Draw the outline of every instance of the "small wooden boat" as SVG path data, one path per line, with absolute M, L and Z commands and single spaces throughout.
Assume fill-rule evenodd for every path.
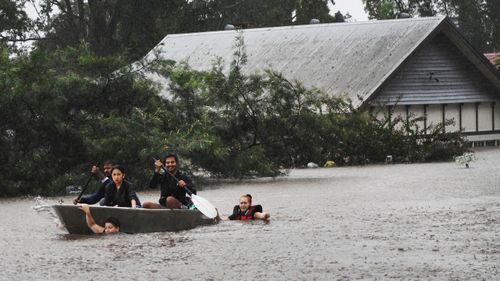
M 91 213 L 97 224 L 104 225 L 105 220 L 110 217 L 116 217 L 120 222 L 120 231 L 126 233 L 139 233 L 160 232 L 177 231 L 190 229 L 198 226 L 214 224 L 216 221 L 205 216 L 197 210 L 177 209 L 144 209 L 140 208 L 136 209 L 116 207 L 94 206 L 90 206 Z M 84 213 L 76 205 L 53 205 L 54 208 L 61 222 L 70 234 L 91 234 L 92 232 L 87 225 Z

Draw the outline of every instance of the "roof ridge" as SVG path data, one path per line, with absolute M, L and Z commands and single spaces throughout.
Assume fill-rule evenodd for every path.
M 435 21 L 442 22 L 447 16 L 436 16 L 434 17 L 425 17 L 402 19 L 371 20 L 355 22 L 342 22 L 326 23 L 314 24 L 292 25 L 283 26 L 265 27 L 253 28 L 249 29 L 229 30 L 219 30 L 199 32 L 188 33 L 184 33 L 168 34 L 162 41 L 167 39 L 169 37 L 197 36 L 201 34 L 208 35 L 213 35 L 222 33 L 239 32 L 241 31 L 245 33 L 256 32 L 260 32 L 264 30 L 285 30 L 294 29 L 315 28 L 327 26 L 341 26 L 360 25 L 377 24 L 381 24 L 390 22 L 429 21 Z

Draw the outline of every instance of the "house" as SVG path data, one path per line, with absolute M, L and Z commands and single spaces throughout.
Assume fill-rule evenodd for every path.
M 234 50 L 235 39 L 239 33 L 243 36 L 248 60 L 243 69 L 247 74 L 269 69 L 280 72 L 289 79 L 301 81 L 306 87 L 316 87 L 333 96 L 345 95 L 351 99 L 354 106 L 403 118 L 410 116 L 426 116 L 421 125 L 425 127 L 452 118 L 457 124 L 445 127 L 446 132 L 461 130 L 471 141 L 496 141 L 500 139 L 500 74 L 484 55 L 475 50 L 446 17 L 419 18 L 348 23 L 321 24 L 281 27 L 168 35 L 145 57 L 146 61 L 159 54 L 161 58 L 186 62 L 193 68 L 199 70 L 209 70 L 218 58 L 222 59 L 225 70 L 229 69 Z M 152 79 L 161 79 L 151 74 Z

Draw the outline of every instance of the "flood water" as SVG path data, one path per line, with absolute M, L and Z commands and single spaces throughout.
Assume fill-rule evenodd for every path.
M 252 193 L 255 204 L 260 204 L 272 214 L 270 223 L 231 221 L 174 233 L 162 233 L 76 236 L 68 234 L 58 227 L 52 212 L 42 205 L 56 203 L 62 198 L 68 204 L 72 197 L 45 198 L 37 202 L 33 199 L 0 200 L 0 248 L 1 280 L 282 280 L 500 280 L 500 148 L 475 152 L 478 160 L 468 169 L 449 163 L 386 165 L 324 169 L 293 170 L 288 177 L 213 186 L 198 193 L 213 203 L 222 214 L 229 214 L 241 194 Z M 143 199 L 156 201 L 159 191 L 140 193 Z

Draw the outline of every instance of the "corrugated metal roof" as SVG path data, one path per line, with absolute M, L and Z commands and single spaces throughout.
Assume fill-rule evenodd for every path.
M 440 17 L 348 23 L 321 24 L 268 28 L 251 29 L 240 31 L 243 36 L 249 63 L 244 68 L 245 73 L 253 73 L 260 70 L 271 69 L 283 73 L 287 79 L 301 81 L 306 87 L 317 87 L 332 95 L 348 95 L 356 107 L 362 103 L 358 97 L 364 100 L 376 90 L 421 43 L 436 29 L 445 18 Z M 209 70 L 217 58 L 222 58 L 227 71 L 233 57 L 235 41 L 238 31 L 224 31 L 168 35 L 146 56 L 146 60 L 153 57 L 155 53 L 159 53 L 161 58 L 177 61 L 187 61 L 192 68 L 199 70 Z

